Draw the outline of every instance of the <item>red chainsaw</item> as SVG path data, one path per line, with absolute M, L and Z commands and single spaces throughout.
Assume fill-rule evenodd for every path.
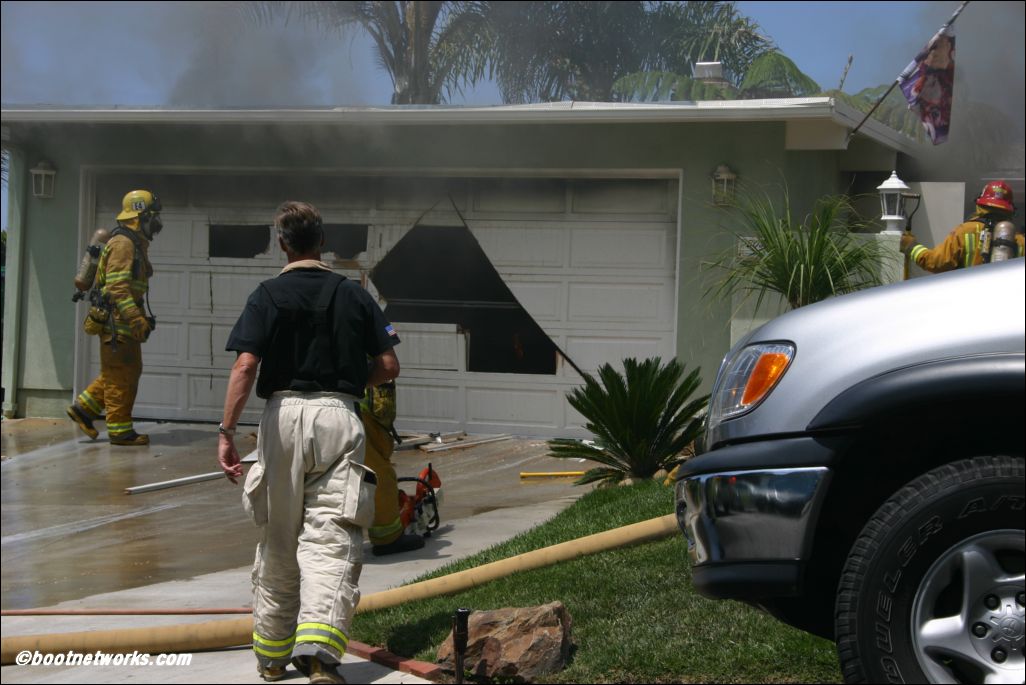
M 421 471 L 418 477 L 403 477 L 397 478 L 397 482 L 416 482 L 415 493 L 412 497 L 400 488 L 399 493 L 400 518 L 405 532 L 430 537 L 431 533 L 439 527 L 439 510 L 441 502 L 441 480 L 430 464 Z

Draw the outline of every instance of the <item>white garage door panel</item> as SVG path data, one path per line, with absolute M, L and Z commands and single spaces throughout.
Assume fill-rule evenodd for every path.
M 565 262 L 565 228 L 558 225 L 540 227 L 527 222 L 517 222 L 498 226 L 491 224 L 479 225 L 475 223 L 473 234 L 494 266 L 500 271 L 505 267 L 527 266 L 534 267 L 563 267 Z
M 209 323 L 191 322 L 187 325 L 188 337 L 188 344 L 184 348 L 186 352 L 182 364 L 189 366 L 199 368 L 230 369 L 236 359 L 236 353 L 225 351 L 225 343 L 235 323 Z
M 405 323 L 396 325 L 401 341 L 401 368 L 405 370 L 416 369 L 447 371 L 459 371 L 466 368 L 466 340 L 464 335 L 458 333 L 456 324 L 439 324 Z
M 408 378 L 404 374 L 402 382 L 397 384 L 397 405 L 402 408 L 400 423 L 404 426 L 411 422 L 422 422 L 418 425 L 456 425 L 463 412 L 461 389 L 455 384 L 445 384 L 434 382 L 430 379 L 416 378 Z
M 509 276 L 504 279 L 516 299 L 532 317 L 544 327 L 544 322 L 559 322 L 566 318 L 565 294 L 566 288 L 565 282 L 525 281 L 518 276 Z
M 164 226 L 162 230 L 151 243 L 148 249 L 148 255 L 151 261 L 172 262 L 183 263 L 188 260 L 193 229 L 194 218 L 188 215 L 184 215 L 170 210 L 163 210 L 160 215 Z M 109 225 L 110 217 L 106 215 L 97 216 L 97 225 Z
M 172 308 L 180 308 L 181 303 L 187 301 L 184 290 L 187 286 L 187 282 L 183 272 L 163 272 L 150 279 L 148 296 L 151 307 L 163 311 L 167 311 Z
M 262 281 L 272 276 L 265 273 L 247 273 L 233 270 L 214 273 L 191 273 L 189 292 L 191 311 L 204 310 L 213 315 L 238 317 L 248 297 Z
M 625 226 L 618 228 L 607 227 L 597 228 L 575 228 L 571 234 L 572 267 L 615 269 L 641 269 L 672 270 L 675 251 L 671 249 L 673 235 L 666 227 L 646 228 L 635 226 Z
M 674 356 L 670 335 L 655 337 L 620 337 L 613 335 L 604 336 L 596 335 L 587 337 L 583 336 L 569 336 L 567 343 L 567 353 L 581 369 L 588 373 L 593 373 L 604 363 L 610 363 L 616 368 L 620 368 L 621 360 L 631 357 L 638 359 L 660 356 L 665 362 Z
M 526 426 L 538 429 L 557 429 L 561 417 L 560 406 L 560 391 L 556 389 L 545 390 L 475 387 L 468 387 L 467 392 L 468 423 L 511 426 Z
M 569 321 L 585 323 L 596 322 L 622 322 L 646 325 L 657 329 L 672 325 L 674 300 L 673 284 L 665 283 L 574 283 L 569 286 Z
M 187 347 L 183 345 L 186 327 L 180 322 L 161 319 L 156 329 L 151 334 L 144 347 L 144 364 L 163 366 L 173 366 L 178 365 L 185 361 L 182 354 Z
M 182 377 L 180 371 L 173 369 L 163 371 L 149 368 L 144 363 L 144 373 L 140 381 L 134 413 L 141 416 L 159 416 L 159 410 L 180 410 L 184 405 L 182 394 Z

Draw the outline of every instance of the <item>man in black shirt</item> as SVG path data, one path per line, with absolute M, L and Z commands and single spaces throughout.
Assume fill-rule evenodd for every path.
M 280 206 L 274 223 L 288 263 L 279 276 L 264 282 L 252 293 L 225 346 L 239 354 L 229 380 L 219 440 L 218 460 L 233 484 L 243 473 L 234 440 L 235 427 L 255 382 L 258 396 L 267 400 L 258 435 L 258 461 L 246 477 L 243 504 L 262 531 L 253 573 L 254 648 L 261 676 L 266 680 L 281 679 L 290 660 L 315 683 L 344 682 L 337 670 L 346 649 L 351 621 L 359 600 L 358 580 L 362 566 L 363 531 L 373 519 L 375 473 L 364 466 L 365 433 L 355 407 L 365 390 L 398 377 L 399 365 L 392 347 L 400 341 L 373 298 L 359 285 L 332 272 L 319 258 L 324 235 L 318 210 L 305 203 L 287 202 Z

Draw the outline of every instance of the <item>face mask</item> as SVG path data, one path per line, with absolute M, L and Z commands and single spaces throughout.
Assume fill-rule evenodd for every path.
M 163 225 L 158 214 L 153 214 L 147 219 L 141 221 L 141 230 L 148 240 L 152 240 L 162 229 Z

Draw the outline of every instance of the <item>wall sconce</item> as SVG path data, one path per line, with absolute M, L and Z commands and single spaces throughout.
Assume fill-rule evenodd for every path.
M 884 232 L 900 232 L 905 229 L 907 217 L 904 198 L 912 196 L 910 187 L 897 176 L 893 170 L 891 176 L 877 188 L 880 198 L 882 215 L 880 217 L 884 224 Z
M 54 193 L 56 170 L 50 162 L 43 160 L 38 163 L 34 168 L 30 169 L 32 180 L 33 196 L 39 198 L 52 198 Z
M 723 205 L 730 204 L 734 197 L 737 175 L 725 164 L 720 164 L 711 175 L 712 183 L 712 195 L 713 203 L 717 205 Z

